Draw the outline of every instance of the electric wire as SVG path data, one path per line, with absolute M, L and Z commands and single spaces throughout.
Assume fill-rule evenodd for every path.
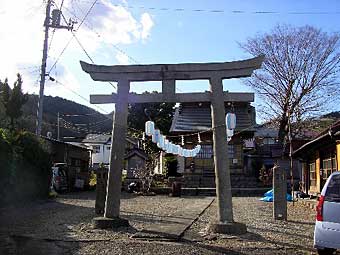
M 48 74 L 49 73 L 50 73 L 53 68 L 54 68 L 57 63 L 68 47 L 72 41 L 74 37 L 74 34 L 73 34 L 69 41 L 68 41 L 63 49 L 57 58 L 54 63 L 49 70 Z M 84 22 L 85 20 L 88 16 L 97 2 L 99 0 L 95 0 L 83 18 L 80 23 L 76 30 L 77 31 L 78 31 Z
M 185 12 L 204 13 L 229 14 L 227 13 L 236 14 L 262 14 L 266 15 L 273 14 L 277 14 L 300 15 L 326 15 L 333 14 L 337 15 L 340 14 L 340 11 L 334 10 L 336 11 L 289 11 L 285 12 L 272 10 L 268 11 L 262 10 L 248 11 L 244 10 L 240 10 L 234 9 L 236 10 L 216 9 L 194 9 L 180 8 L 158 7 L 154 7 L 140 6 L 128 5 L 116 4 L 112 3 L 110 4 L 116 7 L 121 7 L 131 9 L 135 9 L 155 11 L 168 12 Z M 101 5 L 105 5 L 107 4 L 99 1 L 99 2 L 95 4 Z M 89 2 L 91 1 L 83 0 L 81 2 Z
M 61 85 L 65 88 L 70 91 L 74 94 L 86 101 L 86 102 L 91 103 L 88 99 L 84 97 L 72 89 L 67 86 L 63 83 L 57 80 L 55 80 L 55 82 Z M 107 114 L 112 114 L 108 112 L 104 109 L 96 105 L 93 106 L 95 107 L 99 110 L 102 111 Z
M 64 114 L 66 113 L 60 114 L 60 116 L 69 117 L 78 117 L 89 116 L 98 115 L 102 115 L 102 113 L 97 112 L 97 113 L 81 114 Z
M 131 56 L 126 52 L 123 50 L 116 44 L 111 43 L 111 44 L 115 49 L 116 51 L 121 53 L 127 57 L 130 61 L 136 64 L 140 64 L 140 62 L 135 59 L 135 58 Z M 84 25 L 90 30 L 98 36 L 96 37 L 103 38 L 103 36 L 93 29 L 90 25 L 85 22 L 84 21 Z M 71 10 L 66 7 L 63 8 L 67 10 L 67 11 L 77 19 L 79 20 L 79 19 L 75 13 Z
M 87 51 L 78 38 L 74 32 L 74 31 L 71 30 L 71 32 L 73 36 L 76 40 L 79 45 L 83 51 L 92 63 L 93 64 L 95 64 L 94 60 L 91 57 Z M 107 82 L 115 89 L 117 89 L 117 87 L 111 82 Z M 65 22 L 67 23 L 67 21 L 64 15 L 61 13 L 62 16 Z

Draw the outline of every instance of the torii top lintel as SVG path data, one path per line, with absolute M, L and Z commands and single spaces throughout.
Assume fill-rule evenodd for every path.
M 109 66 L 89 64 L 80 60 L 81 67 L 84 71 L 90 74 L 91 78 L 96 81 L 113 81 L 117 82 L 120 80 L 127 80 L 131 82 L 136 81 L 151 81 L 174 80 L 184 80 L 209 79 L 216 76 L 222 79 L 238 78 L 251 76 L 253 70 L 260 68 L 265 56 L 261 55 L 254 58 L 245 60 L 228 62 L 214 63 L 192 63 L 170 64 L 140 65 L 117 65 Z

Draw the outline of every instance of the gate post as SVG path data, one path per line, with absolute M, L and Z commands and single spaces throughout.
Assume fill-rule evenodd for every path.
M 273 168 L 273 204 L 274 202 L 273 209 L 273 216 L 275 220 L 287 220 L 287 204 L 286 197 L 287 191 L 286 170 L 282 168 L 279 166 L 275 165 Z
M 99 217 L 94 219 L 94 225 L 98 228 L 108 228 L 124 226 L 128 226 L 128 221 L 124 219 L 119 218 L 120 210 L 121 181 L 121 179 L 125 149 L 127 125 L 128 107 L 128 97 L 130 86 L 130 82 L 127 80 L 119 80 L 117 86 L 117 100 L 113 117 L 113 127 L 111 141 L 111 150 L 109 170 L 108 175 L 105 208 L 104 217 Z
M 228 156 L 226 133 L 224 96 L 223 89 L 222 78 L 214 76 L 210 78 L 211 104 L 211 113 L 213 133 L 213 145 L 214 157 L 215 177 L 218 213 L 218 218 L 216 223 L 210 224 L 209 228 L 212 232 L 235 234 L 241 234 L 246 232 L 246 225 L 234 222 L 233 218 L 230 170 Z

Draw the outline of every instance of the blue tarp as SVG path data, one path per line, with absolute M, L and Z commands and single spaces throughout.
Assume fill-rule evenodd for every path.
M 272 189 L 268 191 L 264 194 L 264 197 L 260 199 L 261 201 L 268 202 L 273 202 L 273 189 Z M 293 201 L 293 200 L 291 195 L 287 193 L 286 196 L 286 200 L 289 201 Z

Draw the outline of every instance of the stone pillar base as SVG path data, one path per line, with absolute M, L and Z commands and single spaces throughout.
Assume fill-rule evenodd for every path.
M 246 225 L 242 223 L 232 222 L 228 222 L 224 223 L 220 222 L 216 222 L 214 223 L 210 223 L 208 227 L 209 231 L 214 233 L 229 234 L 235 235 L 239 235 L 247 233 L 247 229 Z
M 109 229 L 109 228 L 113 229 L 121 227 L 128 227 L 129 225 L 129 224 L 128 220 L 116 217 L 114 218 L 99 217 L 95 217 L 93 220 L 93 224 L 94 228 L 101 229 Z

